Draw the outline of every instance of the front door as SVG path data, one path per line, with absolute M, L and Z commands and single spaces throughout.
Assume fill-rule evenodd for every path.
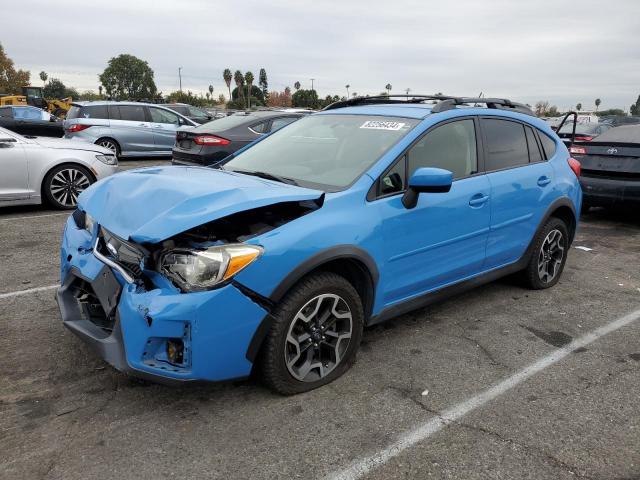
M 478 174 L 476 127 L 474 119 L 466 118 L 437 126 L 429 131 L 408 150 L 406 155 L 380 178 L 377 203 L 382 219 L 382 230 L 386 259 L 380 282 L 384 297 L 384 307 L 477 275 L 482 270 L 490 221 L 490 184 L 485 174 Z M 436 167 L 446 169 L 454 173 L 454 181 L 450 192 L 420 194 L 416 208 L 406 209 L 401 201 L 407 180 L 416 169 L 421 167 Z
M 7 200 L 27 199 L 30 195 L 29 186 L 29 175 L 28 164 L 22 143 L 19 140 L 0 131 L 0 173 L 0 201 Z
M 176 132 L 180 125 L 180 117 L 175 113 L 159 108 L 153 107 L 149 107 L 151 122 L 150 123 L 154 138 L 154 152 L 165 152 L 170 155 L 176 140 Z

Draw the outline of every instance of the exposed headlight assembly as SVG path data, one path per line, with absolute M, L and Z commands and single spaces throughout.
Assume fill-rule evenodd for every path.
M 206 250 L 184 249 L 178 248 L 170 250 L 162 254 L 159 260 L 159 271 L 165 275 L 171 280 L 182 290 L 187 292 L 207 290 L 227 280 L 250 264 L 262 254 L 263 249 L 258 246 L 243 244 L 230 244 L 211 247 Z
M 117 159 L 115 155 L 110 155 L 106 154 L 108 155 L 96 155 L 96 159 L 107 165 L 117 165 Z

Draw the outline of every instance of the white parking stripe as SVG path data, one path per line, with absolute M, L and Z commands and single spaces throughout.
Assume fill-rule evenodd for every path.
M 0 221 L 5 220 L 5 221 L 12 220 L 19 220 L 24 219 L 39 218 L 57 216 L 67 215 L 65 216 L 71 215 L 68 213 L 52 213 L 54 214 L 33 215 L 28 216 L 10 217 L 4 217 L 0 218 Z
M 565 347 L 558 349 L 490 388 L 442 412 L 440 416 L 422 424 L 403 434 L 398 440 L 377 453 L 357 460 L 343 470 L 330 474 L 325 478 L 333 480 L 352 480 L 362 477 L 377 467 L 381 466 L 407 449 L 427 439 L 445 427 L 450 423 L 458 420 L 474 410 L 483 406 L 494 399 L 515 387 L 537 373 L 555 364 L 577 349 L 585 346 L 604 336 L 630 324 L 640 319 L 640 310 L 636 310 L 573 341 Z
M 0 299 L 8 298 L 33 293 L 41 291 L 51 290 L 59 287 L 59 285 L 51 285 L 42 287 L 38 287 L 30 289 L 11 292 L 5 293 L 0 293 Z

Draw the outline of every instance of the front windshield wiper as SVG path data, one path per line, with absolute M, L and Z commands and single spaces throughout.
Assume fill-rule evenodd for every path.
M 283 183 L 298 186 L 298 183 L 294 179 L 287 177 L 272 174 L 267 172 L 261 171 L 237 170 L 231 170 L 243 174 L 250 175 L 259 177 L 264 179 L 277 181 Z

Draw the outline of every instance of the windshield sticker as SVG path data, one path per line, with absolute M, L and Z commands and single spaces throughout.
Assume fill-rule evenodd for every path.
M 405 123 L 390 121 L 367 121 L 359 128 L 366 129 L 391 130 L 395 131 L 399 130 L 405 126 Z

